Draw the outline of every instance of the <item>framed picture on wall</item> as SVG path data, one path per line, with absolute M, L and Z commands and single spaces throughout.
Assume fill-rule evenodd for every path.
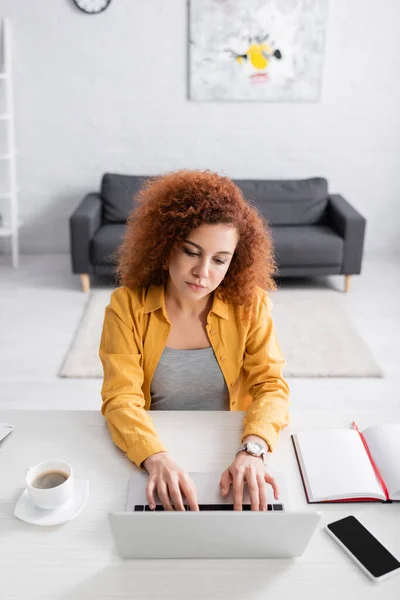
M 189 98 L 196 101 L 226 101 L 235 100 L 313 102 L 320 100 L 325 41 L 325 30 L 328 11 L 328 0 L 190 0 L 189 13 Z

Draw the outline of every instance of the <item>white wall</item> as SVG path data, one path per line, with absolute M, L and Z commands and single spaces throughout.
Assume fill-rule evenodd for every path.
M 198 103 L 187 101 L 188 41 L 187 1 L 181 0 L 114 0 L 103 14 L 88 17 L 75 8 L 71 0 L 0 0 L 0 17 L 10 16 L 14 40 L 14 83 L 21 215 L 24 225 L 21 231 L 21 248 L 24 253 L 68 252 L 68 217 L 87 191 L 97 190 L 103 171 L 137 174 L 154 174 L 177 168 L 211 168 L 239 178 L 293 178 L 320 175 L 328 178 L 331 191 L 341 193 L 368 218 L 367 251 L 400 252 L 400 99 L 398 34 L 400 19 L 399 0 L 330 0 L 322 97 L 317 104 L 261 103 Z

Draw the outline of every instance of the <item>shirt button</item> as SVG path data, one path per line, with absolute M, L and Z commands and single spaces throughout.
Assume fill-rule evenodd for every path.
M 214 316 L 214 312 L 213 314 L 212 310 L 209 314 L 210 316 Z
M 236 384 L 236 382 L 232 382 L 234 383 L 231 383 L 231 387 L 234 387 Z
M 223 361 L 225 360 L 225 356 L 220 356 L 220 360 Z
M 210 330 L 210 334 L 215 334 L 215 330 Z
M 236 401 L 233 401 L 232 404 L 232 406 L 235 406 L 236 405 Z

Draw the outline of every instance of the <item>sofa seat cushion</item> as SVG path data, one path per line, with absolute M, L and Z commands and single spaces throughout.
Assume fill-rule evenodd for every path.
M 271 228 L 275 249 L 275 253 L 278 266 L 303 266 L 340 265 L 343 260 L 343 249 L 344 241 L 336 232 L 326 226 L 321 225 L 319 226 L 291 226 L 273 227 Z
M 120 246 L 123 240 L 126 228 L 126 224 L 105 224 L 99 228 L 92 240 L 91 247 L 91 260 L 94 265 L 103 264 L 116 264 L 116 258 L 114 254 L 115 250 Z
M 307 179 L 293 180 L 234 180 L 248 201 L 258 209 L 269 224 L 273 226 L 296 225 L 311 225 L 320 222 L 326 210 L 328 202 L 328 184 L 325 178 L 316 177 Z

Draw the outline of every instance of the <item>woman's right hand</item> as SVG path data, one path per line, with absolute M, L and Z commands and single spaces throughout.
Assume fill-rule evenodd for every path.
M 182 493 L 183 492 L 191 511 L 198 511 L 197 494 L 195 485 L 187 473 L 172 460 L 167 452 L 160 452 L 148 457 L 142 464 L 150 474 L 146 488 L 146 494 L 148 503 L 151 509 L 155 508 L 156 502 L 154 496 L 154 491 L 157 491 L 158 496 L 165 510 L 171 511 L 176 510 L 185 511 L 183 502 Z

